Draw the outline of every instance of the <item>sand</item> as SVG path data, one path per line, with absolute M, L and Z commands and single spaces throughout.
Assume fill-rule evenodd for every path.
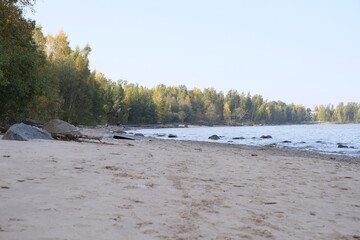
M 77 240 L 82 239 L 360 239 L 360 169 L 358 159 L 257 147 L 235 146 L 217 144 L 145 139 L 141 141 L 113 140 L 114 145 L 105 144 L 36 140 L 25 142 L 0 140 L 0 240 L 25 239 Z

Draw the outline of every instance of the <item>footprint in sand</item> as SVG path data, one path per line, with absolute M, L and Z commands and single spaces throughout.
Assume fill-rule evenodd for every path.
M 120 170 L 118 167 L 114 166 L 106 166 L 102 168 L 104 169 L 113 171 L 117 171 Z
M 122 218 L 122 215 L 118 214 L 119 215 L 115 215 L 115 217 L 111 218 L 110 219 L 116 222 L 121 222 Z

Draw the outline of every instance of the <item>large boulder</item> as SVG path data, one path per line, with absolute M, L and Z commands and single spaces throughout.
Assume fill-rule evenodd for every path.
M 220 139 L 220 137 L 216 135 L 213 135 L 211 136 L 207 139 L 218 140 Z
M 49 140 L 53 139 L 50 133 L 45 130 L 32 126 L 24 124 L 25 123 L 21 123 L 13 125 L 12 125 L 5 134 L 2 139 L 5 140 L 10 140 L 27 141 L 31 139 L 45 139 Z
M 46 123 L 45 123 L 43 128 L 52 134 L 52 136 L 56 137 L 65 137 L 70 139 L 75 138 L 82 136 L 82 134 L 79 130 L 78 128 L 73 125 L 62 120 L 57 119 L 53 119 Z

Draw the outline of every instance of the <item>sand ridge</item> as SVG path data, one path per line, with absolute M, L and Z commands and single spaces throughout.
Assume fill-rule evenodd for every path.
M 272 239 L 360 239 L 360 164 L 330 160 L 334 157 L 270 149 L 192 142 L 145 139 L 141 141 L 115 140 L 114 145 L 87 143 L 37 140 L 28 142 L 0 141 L 0 239 Z

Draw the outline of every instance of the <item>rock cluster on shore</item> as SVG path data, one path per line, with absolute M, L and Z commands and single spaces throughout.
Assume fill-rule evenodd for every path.
M 73 140 L 78 138 L 82 136 L 82 134 L 79 129 L 72 125 L 64 121 L 57 119 L 51 120 L 43 125 L 38 123 L 39 122 L 29 119 L 25 119 L 28 124 L 22 123 L 18 123 L 11 126 L 6 132 L 2 139 L 4 140 L 8 140 L 27 141 L 33 139 L 45 139 L 50 140 L 54 138 L 57 139 L 69 140 Z

